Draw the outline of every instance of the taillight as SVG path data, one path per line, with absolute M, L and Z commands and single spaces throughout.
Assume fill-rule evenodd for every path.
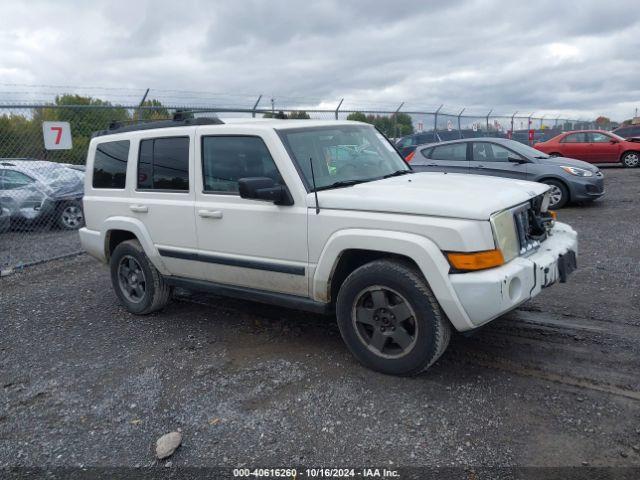
M 405 161 L 407 162 L 411 162 L 415 154 L 415 150 L 405 157 Z

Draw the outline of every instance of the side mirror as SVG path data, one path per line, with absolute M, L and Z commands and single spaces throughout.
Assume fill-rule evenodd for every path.
M 610 143 L 612 144 L 616 144 L 620 142 L 616 139 L 612 139 L 614 138 L 610 139 Z
M 509 156 L 507 160 L 512 163 L 523 164 L 528 163 L 528 161 L 520 157 L 510 156 Z
M 285 186 L 277 185 L 272 178 L 264 177 L 249 177 L 247 178 L 242 178 L 238 180 L 239 192 L 241 198 L 270 201 L 278 205 L 293 205 L 293 200 Z

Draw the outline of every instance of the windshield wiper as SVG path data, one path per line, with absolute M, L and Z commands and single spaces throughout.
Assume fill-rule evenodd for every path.
M 384 179 L 402 175 L 414 173 L 413 172 L 412 170 L 399 170 L 394 172 L 393 172 L 382 177 L 380 177 Z
M 366 183 L 375 179 L 360 179 L 358 180 L 348 180 L 338 181 L 328 185 L 324 186 L 316 187 L 315 191 L 327 190 L 328 189 L 339 188 L 351 186 L 361 183 Z

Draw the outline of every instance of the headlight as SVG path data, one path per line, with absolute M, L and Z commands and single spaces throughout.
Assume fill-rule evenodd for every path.
M 572 175 L 583 177 L 589 177 L 594 176 L 592 172 L 581 168 L 568 166 L 562 166 L 561 168 L 566 172 Z
M 490 220 L 492 227 L 496 246 L 502 253 L 505 263 L 508 262 L 519 255 L 520 245 L 516 229 L 512 210 L 506 210 L 493 215 Z

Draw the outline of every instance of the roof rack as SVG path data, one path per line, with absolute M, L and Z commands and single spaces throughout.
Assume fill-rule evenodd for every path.
M 126 124 L 114 121 L 110 123 L 108 129 L 97 131 L 92 134 L 92 138 L 100 136 L 109 135 L 119 133 L 161 128 L 167 128 L 184 126 L 205 125 L 220 125 L 225 123 L 217 117 L 210 117 L 188 118 L 185 116 L 185 112 L 176 112 L 171 119 L 145 122 L 130 124 Z

